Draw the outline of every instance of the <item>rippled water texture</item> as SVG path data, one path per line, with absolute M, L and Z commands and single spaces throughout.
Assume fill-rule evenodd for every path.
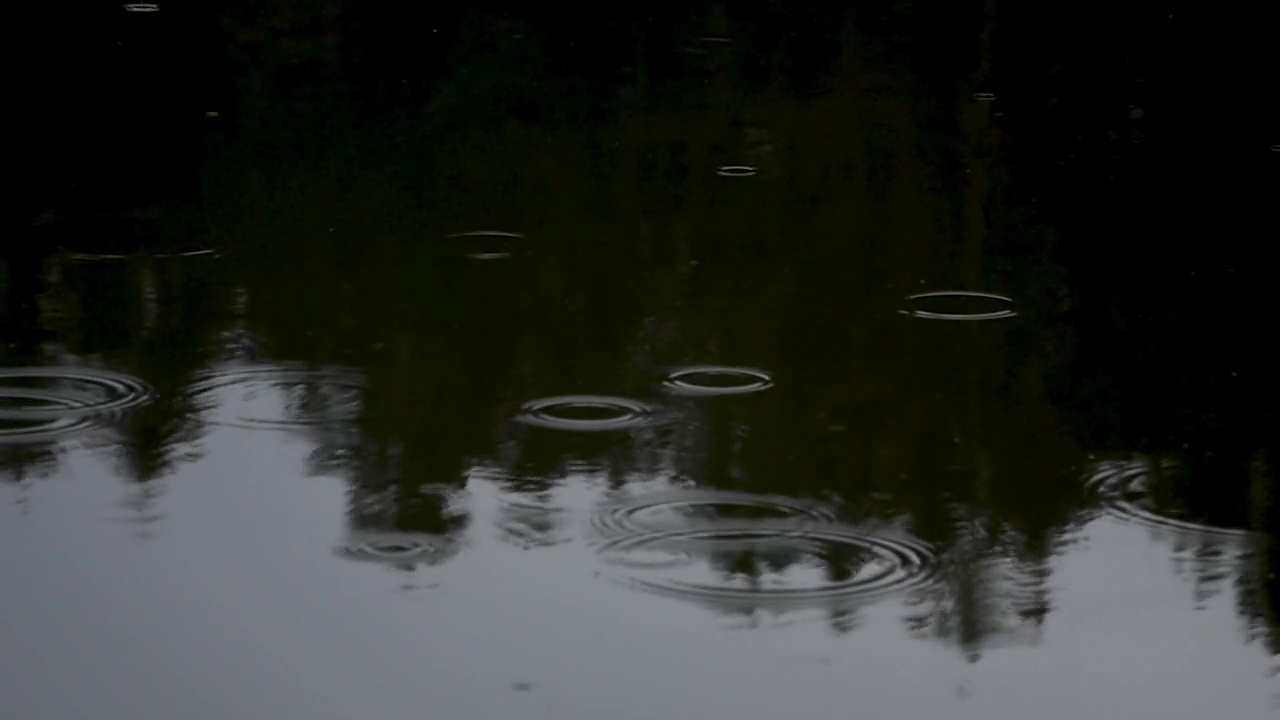
M 741 611 L 762 608 L 843 606 L 928 584 L 933 573 L 934 557 L 928 545 L 899 532 L 849 527 L 839 523 L 834 510 L 814 501 L 722 491 L 672 491 L 604 504 L 594 515 L 593 524 L 601 539 L 597 549 L 606 563 L 617 569 L 614 578 L 643 590 Z
M 1153 503 L 1151 488 L 1158 471 L 1173 472 L 1178 469 L 1177 463 L 1141 460 L 1124 461 L 1104 461 L 1096 464 L 1087 479 L 1089 487 L 1098 495 L 1107 511 L 1118 518 L 1148 526 L 1159 530 L 1195 536 L 1210 536 L 1240 538 L 1249 534 L 1243 529 L 1206 525 L 1171 516 Z
M 656 408 L 650 404 L 626 398 L 600 395 L 572 395 L 545 398 L 528 402 L 523 405 L 519 419 L 529 425 L 548 429 L 584 432 L 615 431 L 635 428 L 649 423 L 656 418 Z
M 380 564 L 402 569 L 439 564 L 447 561 L 460 550 L 459 540 L 453 537 L 420 533 L 395 532 L 361 532 L 352 535 L 334 550 L 341 557 L 357 561 Z
M 175 252 L 147 253 L 147 257 L 159 259 L 204 258 L 215 258 L 219 255 L 216 250 L 208 248 L 199 248 L 185 251 Z M 69 260 L 79 262 L 98 262 L 127 260 L 134 256 L 122 254 L 69 252 L 65 257 Z
M 473 260 L 502 260 L 525 254 L 528 250 L 526 237 L 518 233 L 491 230 L 460 233 L 451 235 L 444 238 L 437 248 L 437 254 L 442 257 L 462 258 Z
M 520 3 L 158 2 L 22 3 L 10 9 L 6 176 L 0 239 L 0 720 L 651 720 L 1277 720 L 1280 715 L 1280 378 L 1275 367 L 1276 264 L 1264 255 L 1280 234 L 1275 2 L 1170 9 L 1161 3 L 975 2 Z
M 594 526 L 605 536 L 649 533 L 728 521 L 775 521 L 780 520 L 826 522 L 836 522 L 836 512 L 820 503 L 784 497 L 725 491 L 700 490 L 696 491 L 672 491 L 647 495 L 627 501 L 606 502 L 596 513 L 593 519 Z
M 668 375 L 663 384 L 667 389 L 680 394 L 699 396 L 732 395 L 747 394 L 763 391 L 773 386 L 773 380 L 770 374 L 762 370 L 752 368 L 712 365 L 699 365 L 680 369 Z
M 123 374 L 88 368 L 30 367 L 26 368 L 0 368 L 0 442 L 26 442 L 49 439 L 91 428 L 110 416 L 146 403 L 155 397 L 155 391 L 139 379 Z
M 798 527 L 789 522 L 755 521 L 680 530 L 632 534 L 606 542 L 599 549 L 605 560 L 624 571 L 618 577 L 637 588 L 732 609 L 841 606 L 927 585 L 932 579 L 934 558 L 928 545 L 905 537 L 889 537 L 832 524 Z
M 251 429 L 271 429 L 284 430 L 333 422 L 345 422 L 355 419 L 362 405 L 363 379 L 359 374 L 343 368 L 313 368 L 264 366 L 238 368 L 208 373 L 197 379 L 186 392 L 206 409 L 208 422 Z
M 918 318 L 937 320 L 974 321 L 1007 319 L 1015 316 L 1012 299 L 1004 296 L 990 293 L 963 291 L 939 291 L 913 295 L 907 298 L 909 307 L 900 312 Z

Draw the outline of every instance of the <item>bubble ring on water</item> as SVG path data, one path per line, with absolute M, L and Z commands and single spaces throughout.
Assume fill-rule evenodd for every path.
M 571 395 L 545 398 L 528 402 L 523 405 L 519 419 L 526 424 L 547 429 L 578 431 L 604 431 L 630 429 L 648 423 L 653 417 L 656 409 L 650 404 L 622 397 L 594 395 Z M 616 416 L 601 418 L 575 418 L 556 415 L 554 411 L 573 408 L 588 408 L 614 411 Z
M 107 399 L 94 401 L 71 398 L 52 390 L 42 389 L 0 387 L 0 398 L 8 397 L 60 405 L 54 408 L 0 408 L 0 419 L 25 421 L 58 420 L 87 415 L 98 415 L 119 412 L 151 401 L 157 394 L 147 383 L 130 375 L 92 368 L 48 367 L 18 367 L 14 368 L 0 368 L 0 382 L 7 378 L 28 379 L 42 379 L 81 384 L 93 387 L 105 395 Z
M 122 5 L 126 12 L 142 12 L 144 13 L 159 12 L 160 8 L 158 4 L 148 3 L 135 3 Z
M 758 172 L 758 167 L 747 165 L 725 165 L 718 167 L 716 173 L 722 177 L 729 177 L 738 178 L 755 176 Z
M 602 534 L 644 534 L 689 527 L 690 521 L 686 516 L 672 522 L 659 522 L 645 516 L 686 509 L 728 507 L 772 511 L 790 521 L 832 523 L 836 521 L 835 514 L 826 508 L 800 500 L 778 496 L 726 491 L 666 493 L 638 498 L 631 502 L 613 503 L 602 508 L 592 517 L 592 523 Z M 724 522 L 717 520 L 706 520 L 707 523 Z
M 744 589 L 720 587 L 704 582 L 689 582 L 670 579 L 647 579 L 628 572 L 617 580 L 638 589 L 669 596 L 718 604 L 782 607 L 864 601 L 923 587 L 934 581 L 936 560 L 932 548 L 922 541 L 857 533 L 840 527 L 795 529 L 746 526 L 727 526 L 627 536 L 602 545 L 599 552 L 606 555 L 651 550 L 664 550 L 674 558 L 665 565 L 649 563 L 637 569 L 675 567 L 679 557 L 694 559 L 719 546 L 729 550 L 742 551 L 753 545 L 780 546 L 811 556 L 821 557 L 826 549 L 855 549 L 870 556 L 866 565 L 877 564 L 870 573 L 855 572 L 852 578 L 807 587 Z
M 899 310 L 901 314 L 927 319 L 970 321 L 1007 319 L 1016 316 L 1016 312 L 1012 310 L 1013 300 L 1009 297 L 991 293 L 968 291 L 937 291 L 908 296 L 907 300 L 913 307 L 909 310 Z M 1005 305 L 1004 309 L 983 313 L 948 313 L 927 311 L 914 307 L 918 301 L 941 297 L 946 299 L 965 298 L 974 298 L 988 300 Z
M 440 564 L 457 554 L 460 548 L 458 541 L 452 537 L 408 532 L 371 532 L 355 534 L 346 542 L 334 548 L 335 554 L 348 559 L 397 567 Z
M 996 100 L 996 96 L 995 93 L 989 92 L 975 92 L 972 97 L 975 101 L 986 102 L 990 102 Z
M 687 395 L 709 396 L 718 395 L 738 395 L 758 392 L 771 388 L 774 383 L 771 375 L 763 370 L 753 368 L 712 365 L 701 365 L 683 368 L 668 375 L 663 384 L 669 389 Z M 739 384 L 726 386 L 706 385 L 691 382 L 689 378 L 698 376 L 739 377 L 743 382 Z
M 1118 519 L 1162 530 L 1184 534 L 1228 538 L 1240 538 L 1250 535 L 1249 531 L 1243 529 L 1219 527 L 1181 520 L 1163 515 L 1148 509 L 1128 498 L 1146 494 L 1146 485 L 1150 479 L 1150 466 L 1144 462 L 1099 462 L 1086 484 L 1097 494 L 1106 513 Z M 1175 467 L 1170 463 L 1164 463 L 1165 468 Z
M 350 369 L 337 367 L 318 368 L 265 365 L 204 373 L 183 393 L 188 397 L 194 398 L 221 390 L 239 387 L 247 391 L 257 384 L 276 387 L 307 383 L 356 391 L 364 390 L 364 381 L 360 374 Z M 284 430 L 323 423 L 327 419 L 292 419 L 276 420 L 237 416 L 233 419 L 208 421 L 213 424 L 250 429 L 277 429 Z

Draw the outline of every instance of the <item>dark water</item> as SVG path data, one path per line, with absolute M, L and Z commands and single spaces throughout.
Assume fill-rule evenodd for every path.
M 29 46 L 43 48 L 11 86 L 15 190 L 4 197 L 0 266 L 0 715 L 6 718 L 844 718 L 1275 718 L 1280 709 L 1280 506 L 1273 262 L 1280 166 L 1273 8 L 1223 19 L 1159 3 L 988 3 L 751 4 L 648 11 L 513 10 L 474 4 L 424 10 L 336 3 L 227 3 L 220 9 L 80 3 L 24 18 Z

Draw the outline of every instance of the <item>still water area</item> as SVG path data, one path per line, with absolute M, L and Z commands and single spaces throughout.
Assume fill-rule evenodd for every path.
M 532 10 L 478 3 L 436 10 L 279 1 L 208 8 L 83 3 L 26 24 L 50 60 L 16 83 L 14 190 L 3 199 L 0 253 L 0 716 L 9 720 L 662 718 L 1275 720 L 1280 714 L 1280 396 L 1274 358 L 1280 145 L 1275 53 L 1248 28 L 1277 27 L 1261 8 L 1223 53 L 1186 49 L 1219 28 L 1153 3 L 694 3 L 672 10 Z

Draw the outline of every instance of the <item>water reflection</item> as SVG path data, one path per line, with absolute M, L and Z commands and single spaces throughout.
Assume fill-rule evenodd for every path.
M 821 616 L 841 635 L 883 610 L 903 637 L 868 627 L 869 668 L 937 641 L 975 661 L 1011 644 L 1066 666 L 1090 657 L 1067 640 L 1086 616 L 1139 597 L 1166 638 L 1203 625 L 1142 583 L 1106 584 L 1102 609 L 1080 603 L 1108 562 L 1081 549 L 1094 536 L 1128 550 L 1148 532 L 1205 613 L 1230 598 L 1251 642 L 1280 654 L 1274 443 L 1266 413 L 1276 390 L 1262 334 L 1241 316 L 1269 300 L 1240 245 L 1185 250 L 1144 238 L 1256 236 L 1243 203 L 1267 200 L 1265 181 L 1238 197 L 1186 178 L 1181 140 L 1202 131 L 1159 92 L 1117 86 L 1058 41 L 1031 48 L 1043 27 L 1015 12 L 1003 47 L 993 37 L 996 10 L 895 8 L 680 8 L 634 22 L 603 18 L 589 38 L 531 14 L 437 7 L 431 28 L 384 18 L 386 8 L 294 8 L 283 12 L 227 11 L 228 58 L 240 68 L 217 123 L 191 131 L 205 160 L 171 191 L 157 145 L 128 184 L 101 177 L 32 215 L 18 242 L 1 246 L 0 477 L 25 492 L 75 468 L 109 469 L 129 484 L 118 513 L 189 553 L 201 548 L 201 505 L 222 500 L 229 525 L 266 507 L 266 549 L 302 536 L 323 572 L 285 553 L 253 571 L 314 588 L 312 572 L 363 573 L 362 563 L 441 578 L 464 599 L 412 627 L 469 627 L 468 607 L 507 601 L 484 577 L 522 573 L 521 637 L 540 638 L 539 594 L 617 625 L 615 602 L 672 614 L 644 625 L 662 643 L 690 605 L 755 620 Z M 241 456 L 301 448 L 301 468 L 273 468 L 273 489 L 193 480 L 205 471 L 231 484 Z M 450 649 L 450 668 L 499 663 L 487 645 L 518 636 L 493 629 L 485 641 Z M 645 593 L 601 594 L 593 572 Z M 1204 177 L 1243 177 L 1205 159 Z M 501 565 L 511 548 L 529 549 L 521 565 Z M 230 551 L 208 567 L 247 562 Z

